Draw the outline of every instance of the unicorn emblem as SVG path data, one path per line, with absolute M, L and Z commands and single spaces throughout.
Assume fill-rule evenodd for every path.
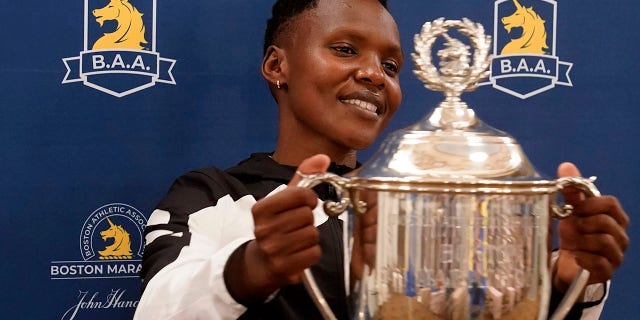
M 93 10 L 92 13 L 102 28 L 104 21 L 114 20 L 118 23 L 115 31 L 110 33 L 106 33 L 95 42 L 92 48 L 93 50 L 106 49 L 130 49 L 139 50 L 144 49 L 143 45 L 148 43 L 145 39 L 145 28 L 142 18 L 142 14 L 127 0 L 111 0 L 105 7 Z
M 517 10 L 509 16 L 500 19 L 509 34 L 512 28 L 521 27 L 523 30 L 521 38 L 513 39 L 502 48 L 501 55 L 510 54 L 546 54 L 547 45 L 546 40 L 547 34 L 545 28 L 545 22 L 533 9 L 533 7 L 526 8 L 519 3 L 518 0 L 513 0 Z
M 104 250 L 98 251 L 101 260 L 124 259 L 132 259 L 130 236 L 128 232 L 126 232 L 122 226 L 116 225 L 107 217 L 106 219 L 110 225 L 109 229 L 99 232 L 104 242 L 106 239 L 113 238 L 114 240 L 113 244 L 107 246 Z

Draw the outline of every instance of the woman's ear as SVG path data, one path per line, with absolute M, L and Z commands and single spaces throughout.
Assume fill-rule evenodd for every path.
M 270 86 L 279 89 L 285 85 L 287 81 L 287 68 L 286 57 L 283 49 L 271 44 L 267 49 L 261 65 L 261 72 L 263 77 L 269 82 Z

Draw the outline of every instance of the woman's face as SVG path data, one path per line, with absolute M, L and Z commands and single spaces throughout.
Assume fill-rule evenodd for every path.
M 281 111 L 281 125 L 287 124 L 287 130 L 293 130 L 297 138 L 324 148 L 349 150 L 365 148 L 373 142 L 388 123 L 391 117 L 400 105 L 402 98 L 398 75 L 403 59 L 396 23 L 387 10 L 376 0 L 320 0 L 317 8 L 306 11 L 294 19 L 290 35 L 283 43 L 286 65 L 286 92 L 279 100 Z

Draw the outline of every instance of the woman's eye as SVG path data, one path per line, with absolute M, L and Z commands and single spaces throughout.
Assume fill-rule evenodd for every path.
M 352 48 L 348 46 L 335 46 L 331 48 L 341 54 L 347 55 L 351 55 L 356 54 L 355 50 Z
M 392 73 L 398 73 L 399 69 L 398 65 L 396 63 L 392 62 L 383 62 L 382 64 L 385 69 Z

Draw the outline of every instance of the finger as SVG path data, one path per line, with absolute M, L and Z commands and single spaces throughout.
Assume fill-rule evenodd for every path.
M 576 177 L 581 176 L 579 169 L 573 163 L 569 162 L 564 162 L 559 165 L 557 171 L 558 177 Z
M 285 234 L 305 227 L 314 225 L 314 218 L 311 207 L 307 206 L 303 206 L 301 207 L 294 208 L 281 213 L 269 215 L 256 215 L 254 233 L 258 239 L 264 238 L 276 234 Z M 312 203 L 316 203 L 316 199 L 312 199 Z
M 368 207 L 367 213 L 358 215 L 357 219 L 360 225 L 360 232 L 362 232 L 362 242 L 364 243 L 375 244 L 377 235 L 377 205 L 374 204 L 373 207 Z
M 602 214 L 593 216 L 581 218 L 578 219 L 578 225 L 579 231 L 583 234 L 598 235 L 607 235 L 613 238 L 623 252 L 628 248 L 629 242 L 629 238 L 624 228 L 617 223 L 611 216 Z
M 330 158 L 323 154 L 319 154 L 308 158 L 302 161 L 302 162 L 298 167 L 297 171 L 303 174 L 313 174 L 322 173 L 326 172 L 330 164 Z M 297 186 L 298 182 L 303 178 L 299 174 L 295 174 L 288 184 L 290 186 Z
M 624 258 L 623 250 L 613 237 L 607 234 L 597 234 L 593 235 L 586 235 L 582 237 L 580 242 L 575 245 L 575 250 L 572 250 L 575 254 L 584 253 L 606 258 L 609 263 L 615 267 L 618 267 L 622 262 Z
M 559 165 L 557 170 L 557 174 L 559 178 L 566 177 L 580 177 L 581 175 L 579 169 L 572 163 L 568 162 L 564 162 Z M 566 203 L 573 205 L 578 203 L 585 198 L 583 193 L 577 189 L 572 187 L 567 187 L 562 189 L 562 193 L 564 197 Z
M 307 250 L 318 245 L 319 239 L 319 233 L 316 227 L 310 226 L 305 228 L 296 230 L 280 236 L 276 239 L 271 239 L 275 241 L 261 241 L 260 248 L 270 257 L 277 259 L 277 257 L 288 257 L 298 252 Z
M 583 268 L 589 271 L 590 273 L 589 283 L 601 283 L 606 281 L 612 278 L 615 270 L 616 266 L 612 265 L 610 261 L 604 257 L 599 255 L 587 252 L 574 252 L 575 258 L 577 263 Z
M 317 197 L 313 190 L 304 188 L 292 187 L 293 188 L 288 188 L 258 201 L 253 205 L 252 210 L 255 224 L 272 224 L 270 222 L 274 216 L 297 208 L 304 207 L 312 209 L 317 205 Z
M 616 198 L 612 196 L 602 196 L 598 197 L 587 198 L 583 203 L 575 205 L 575 212 L 579 215 L 589 215 L 606 214 L 612 217 L 622 228 L 627 229 L 629 222 L 629 218 Z
M 293 284 L 299 282 L 301 277 L 301 273 L 306 269 L 315 264 L 319 261 L 322 253 L 320 246 L 316 245 L 305 250 L 299 251 L 286 257 L 272 260 L 270 267 L 273 272 L 274 273 L 284 277 L 289 284 Z

